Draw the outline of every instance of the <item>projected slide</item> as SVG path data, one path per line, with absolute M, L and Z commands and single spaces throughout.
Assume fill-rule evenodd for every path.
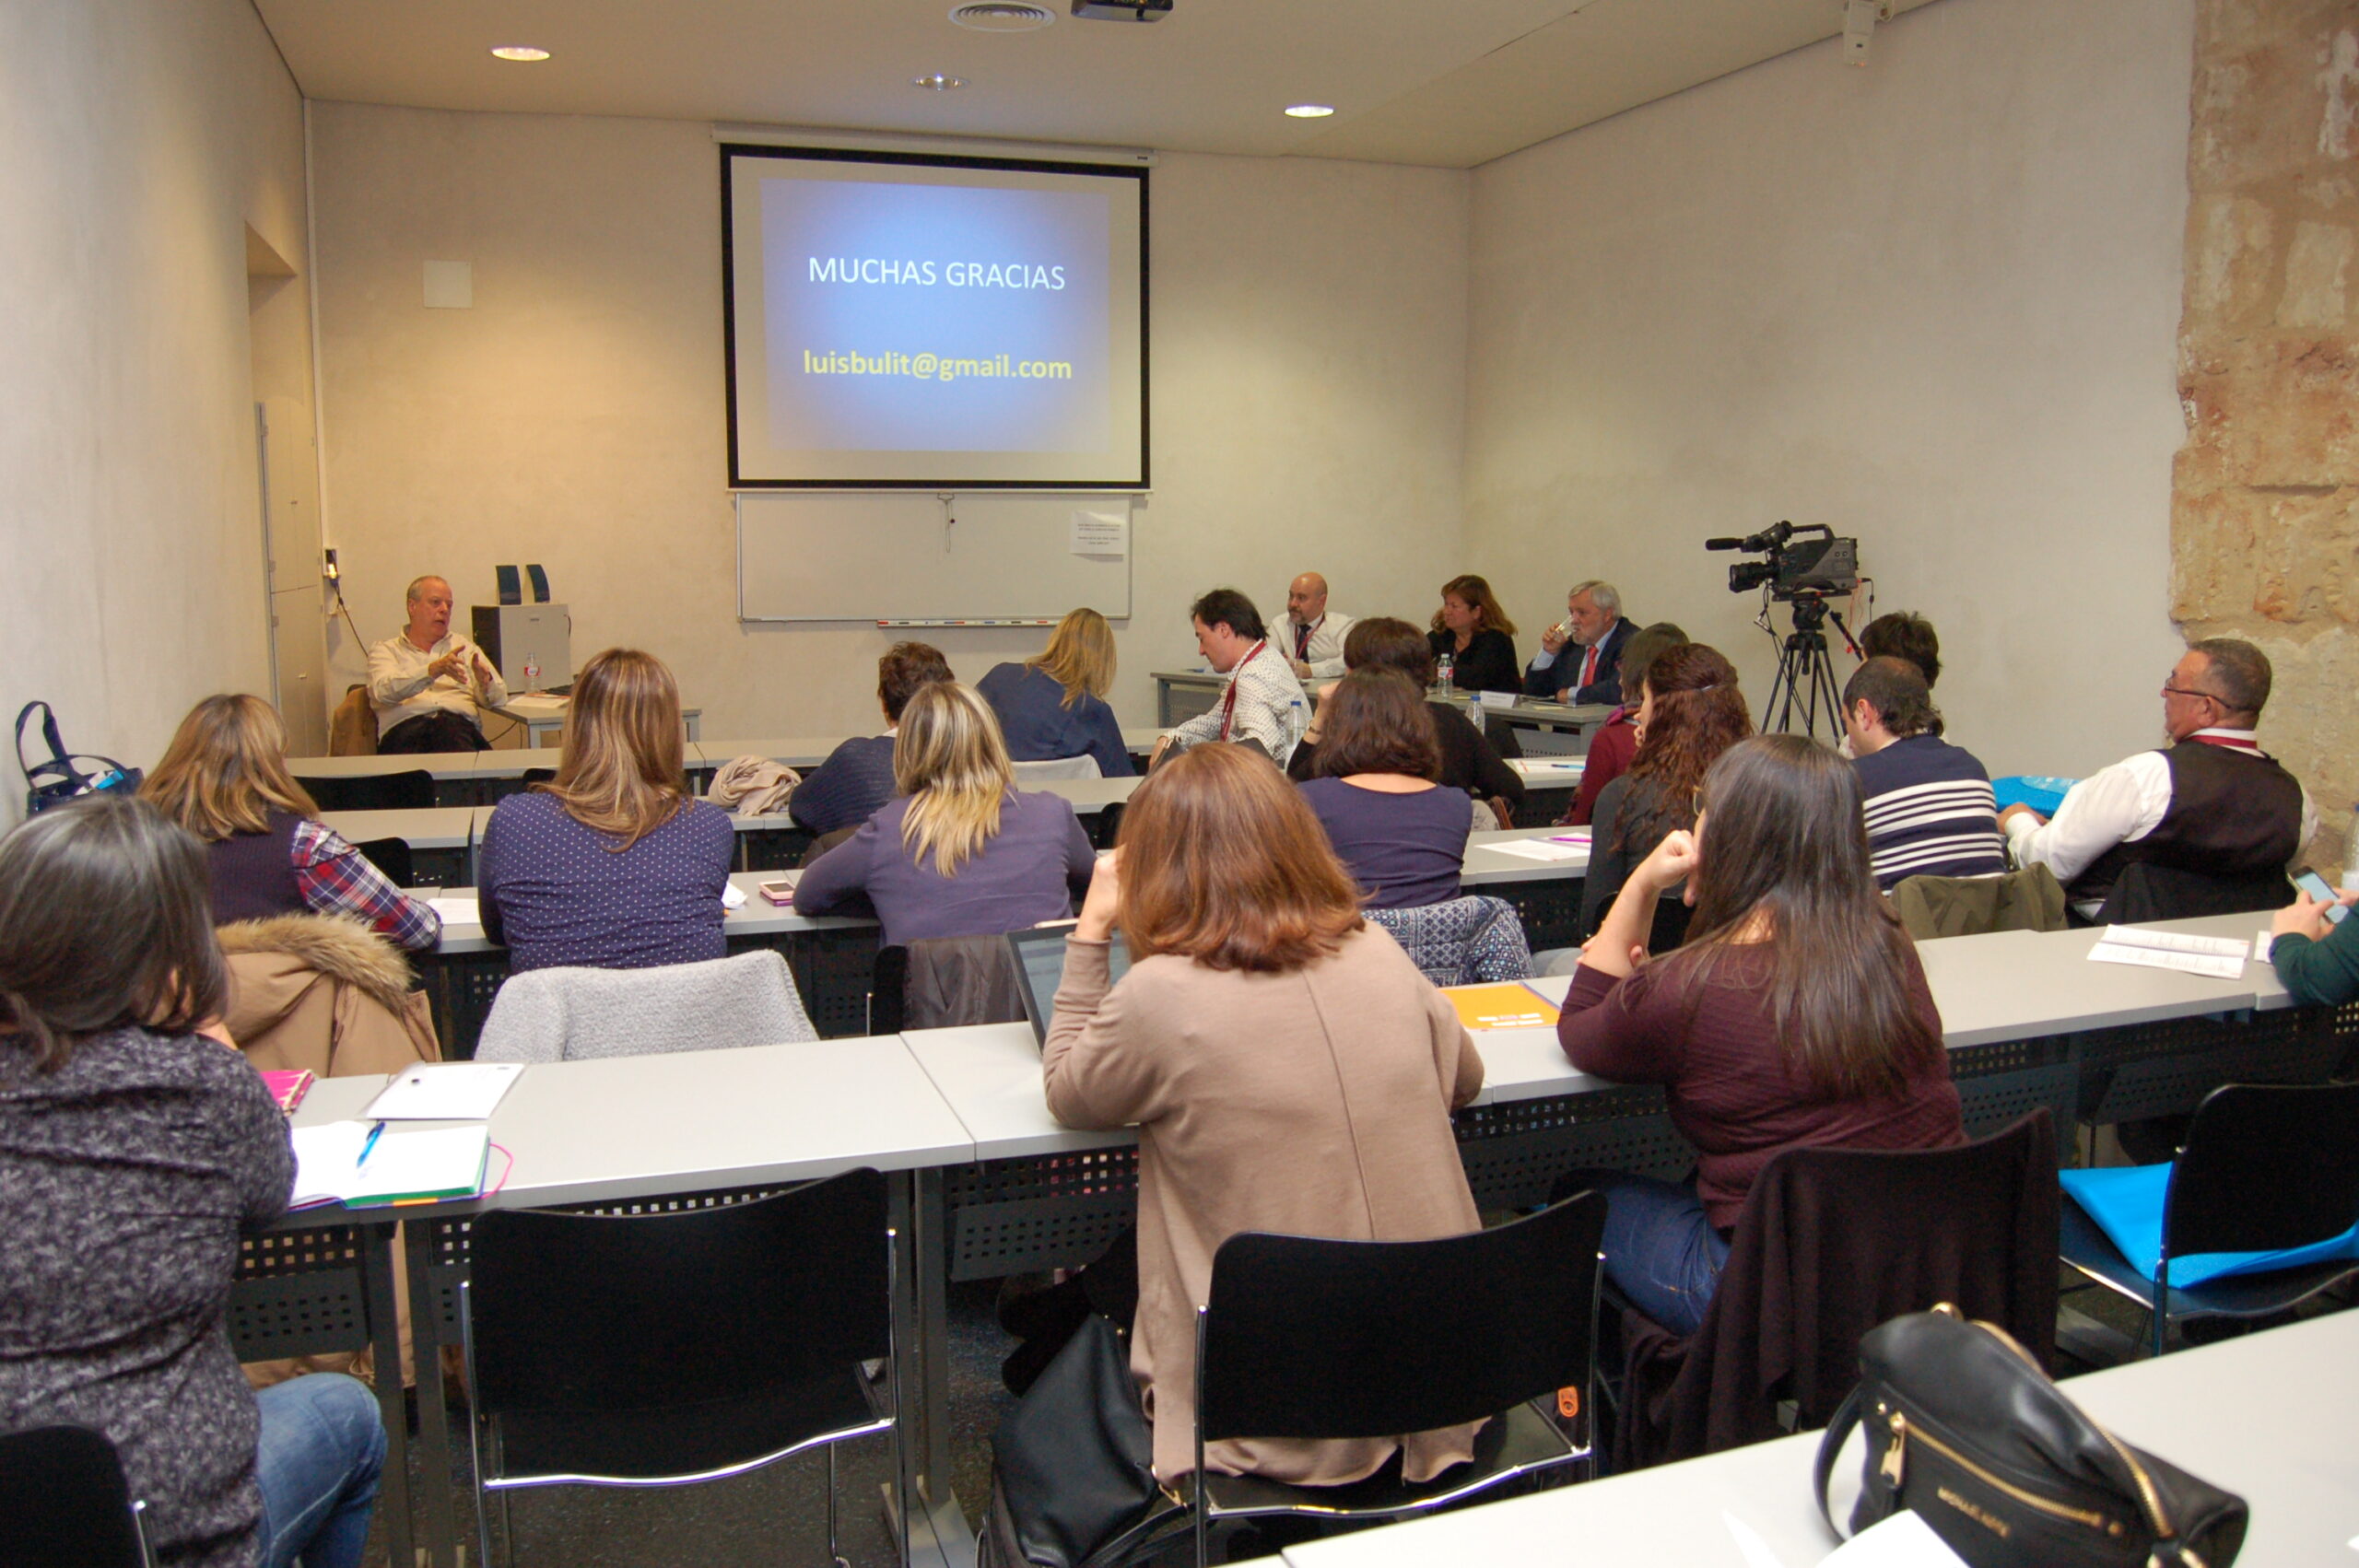
M 1145 484 L 1144 170 L 816 156 L 788 149 L 724 147 L 732 390 L 731 484 L 741 487 L 905 486 L 1086 487 Z

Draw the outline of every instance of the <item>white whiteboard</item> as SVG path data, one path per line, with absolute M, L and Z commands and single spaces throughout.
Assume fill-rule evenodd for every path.
M 1116 554 L 1074 554 L 1076 514 L 1132 521 L 1136 517 L 1132 494 L 965 492 L 945 500 L 933 492 L 767 493 L 737 494 L 740 620 L 921 622 L 1055 621 L 1074 608 L 1089 607 L 1114 620 L 1130 614 L 1132 542 Z

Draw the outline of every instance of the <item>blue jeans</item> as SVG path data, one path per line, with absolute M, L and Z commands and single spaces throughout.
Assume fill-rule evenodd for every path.
M 1579 1183 L 1606 1193 L 1608 1204 L 1602 1244 L 1607 1276 L 1637 1310 L 1675 1335 L 1692 1335 L 1701 1326 L 1731 1247 L 1710 1223 L 1693 1188 L 1630 1175 L 1600 1173 Z
M 364 1384 L 343 1375 L 320 1373 L 296 1377 L 256 1395 L 262 1422 L 257 1451 L 257 1480 L 263 1501 L 262 1568 L 288 1568 L 299 1559 L 306 1568 L 357 1568 L 361 1561 L 387 1443 L 375 1396 Z

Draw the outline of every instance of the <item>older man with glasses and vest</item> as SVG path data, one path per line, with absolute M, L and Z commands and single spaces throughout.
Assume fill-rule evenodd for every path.
M 2071 787 L 2050 821 L 2017 803 L 1998 818 L 2017 865 L 2048 864 L 2083 916 L 2094 916 L 2124 872 L 2134 863 L 2195 873 L 2224 883 L 2261 882 L 2283 872 L 2316 831 L 2316 812 L 2298 780 L 2255 744 L 2255 726 L 2270 694 L 2272 673 L 2268 658 L 2252 645 L 2236 638 L 2212 638 L 2192 644 L 2162 688 L 2166 747 L 2130 756 Z

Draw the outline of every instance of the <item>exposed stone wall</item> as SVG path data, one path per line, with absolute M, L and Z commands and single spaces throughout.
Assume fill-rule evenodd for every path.
M 2243 636 L 2266 649 L 2276 668 L 2275 692 L 2262 722 L 2261 742 L 2302 778 L 2318 804 L 2326 835 L 2314 853 L 2339 858 L 2351 804 L 2359 795 L 2359 318 L 2353 313 L 2359 270 L 2359 0 L 2197 0 L 2185 299 L 2179 340 L 2179 379 L 2189 434 L 2174 465 L 2173 615 L 2189 637 Z

